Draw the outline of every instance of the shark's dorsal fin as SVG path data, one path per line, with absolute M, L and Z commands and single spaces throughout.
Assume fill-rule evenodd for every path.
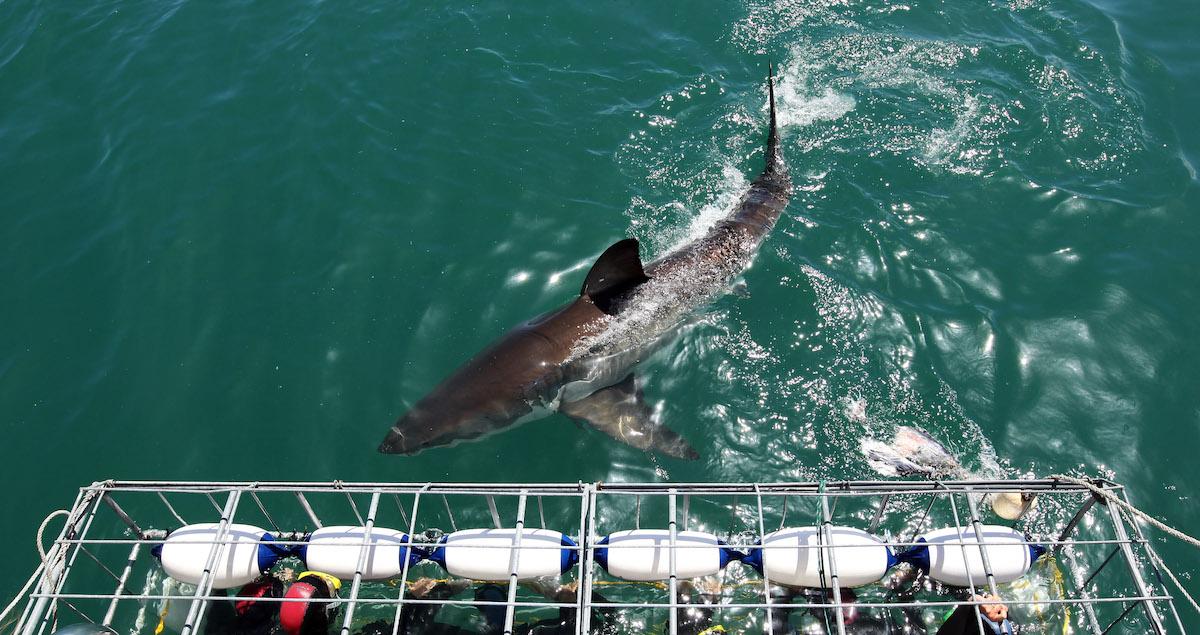
M 658 421 L 645 401 L 634 375 L 630 374 L 623 381 L 598 391 L 580 400 L 561 404 L 559 410 L 573 419 L 586 423 L 617 440 L 638 449 L 657 452 L 678 458 L 692 460 L 699 456 L 695 449 L 682 437 Z
M 613 244 L 600 256 L 589 272 L 581 289 L 581 294 L 590 298 L 594 304 L 604 312 L 610 314 L 615 310 L 614 301 L 622 294 L 649 280 L 645 273 L 639 255 L 639 244 L 636 239 L 628 238 Z

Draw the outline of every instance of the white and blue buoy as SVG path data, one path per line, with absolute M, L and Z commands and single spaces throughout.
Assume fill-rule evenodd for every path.
M 556 576 L 566 572 L 578 562 L 577 545 L 572 539 L 558 531 L 543 529 L 523 529 L 520 534 L 520 545 L 517 545 L 517 530 L 512 528 L 495 529 L 473 529 L 457 531 L 442 537 L 437 547 L 429 554 L 428 559 L 439 564 L 452 575 L 479 581 L 507 581 L 515 563 L 517 578 L 522 580 L 546 576 Z
M 651 581 L 666 580 L 670 578 L 670 534 L 668 530 L 654 529 L 636 529 L 616 532 L 600 540 L 595 551 L 595 561 L 612 575 L 626 580 L 639 581 Z M 740 559 L 740 554 L 732 551 L 713 534 L 694 531 L 679 531 L 675 539 L 675 573 L 677 578 L 684 579 L 716 574 L 731 561 Z
M 883 540 L 859 529 L 831 525 L 826 536 L 824 529 L 817 527 L 787 528 L 766 535 L 743 561 L 768 578 L 770 582 L 792 587 L 833 588 L 831 559 L 836 556 L 836 571 L 840 587 L 854 587 L 878 582 L 898 560 L 891 549 Z
M 309 570 L 318 571 L 343 579 L 353 578 L 357 572 L 367 528 L 359 526 L 328 526 L 312 532 L 305 543 L 295 550 Z M 422 559 L 422 552 L 418 549 L 410 549 L 408 535 L 398 530 L 379 527 L 372 527 L 362 574 L 363 580 L 382 580 L 402 575 L 406 560 L 410 567 Z
M 278 559 L 291 554 L 292 550 L 287 546 L 272 544 L 275 538 L 262 528 L 243 524 L 229 524 L 214 559 L 212 570 L 212 589 L 227 589 L 244 585 L 271 569 Z M 171 532 L 163 543 L 151 551 L 160 561 L 165 572 L 173 579 L 191 584 L 199 584 L 207 566 L 220 530 L 218 523 L 203 523 L 184 526 Z
M 1017 580 L 1030 570 L 1034 562 L 1046 551 L 1044 547 L 1028 544 L 1024 535 L 1009 527 L 983 524 L 980 528 L 981 541 L 971 526 L 960 530 L 952 527 L 928 532 L 920 537 L 916 542 L 925 543 L 900 554 L 900 560 L 915 565 L 934 579 L 952 586 L 986 585 L 987 581 L 982 552 L 986 551 L 988 561 L 996 583 L 1001 584 Z

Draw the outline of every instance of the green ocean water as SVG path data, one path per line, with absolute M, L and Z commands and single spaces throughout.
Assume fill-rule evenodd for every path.
M 551 2 L 449 6 L 408 3 L 97 2 L 82 4 L 7 0 L 0 3 L 0 427 L 7 466 L 0 529 L 10 545 L 0 589 L 7 600 L 36 564 L 33 533 L 46 513 L 68 504 L 79 486 L 101 479 L 428 481 L 763 481 L 874 478 L 858 447 L 905 424 L 923 427 L 979 475 L 1014 477 L 1067 472 L 1107 475 L 1127 485 L 1140 507 L 1187 532 L 1200 533 L 1200 509 L 1193 496 L 1200 442 L 1200 186 L 1195 167 L 1200 159 L 1200 8 L 1190 0 L 1156 2 L 1061 0 L 964 1 L 807 0 L 692 4 Z M 572 299 L 593 259 L 622 236 L 638 237 L 647 260 L 692 237 L 731 205 L 762 164 L 767 61 L 778 65 L 781 136 L 797 189 L 787 212 L 735 292 L 703 309 L 668 347 L 642 366 L 646 395 L 703 456 L 695 462 L 651 457 L 555 415 L 475 442 L 401 458 L 374 452 L 389 425 L 451 370 L 513 324 Z M 1197 552 L 1166 541 L 1154 543 L 1188 582 L 1200 566 Z

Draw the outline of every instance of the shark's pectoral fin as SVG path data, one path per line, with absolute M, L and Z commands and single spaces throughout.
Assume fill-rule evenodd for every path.
M 639 256 L 639 242 L 635 239 L 629 238 L 614 243 L 600 256 L 589 272 L 582 287 L 580 294 L 589 297 L 600 310 L 611 315 L 616 311 L 616 301 L 620 296 L 648 280 Z
M 560 411 L 573 419 L 584 422 L 619 441 L 639 449 L 658 452 L 678 458 L 690 460 L 699 458 L 698 452 L 678 434 L 655 420 L 653 413 L 644 401 L 642 393 L 632 374 L 619 383 L 596 392 L 581 400 L 565 403 L 560 406 Z

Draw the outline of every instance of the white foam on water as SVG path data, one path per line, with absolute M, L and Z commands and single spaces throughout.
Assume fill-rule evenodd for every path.
M 726 163 L 721 167 L 721 177 L 716 196 L 702 207 L 694 214 L 685 230 L 673 240 L 667 251 L 671 252 L 700 238 L 718 221 L 731 213 L 740 201 L 742 195 L 750 185 L 750 179 L 732 164 Z
M 775 90 L 776 95 L 777 123 L 782 128 L 793 126 L 805 126 L 820 122 L 835 121 L 855 109 L 856 101 L 850 94 L 836 91 L 830 86 L 813 86 L 805 66 L 797 60 L 781 67 Z M 767 107 L 764 103 L 763 111 L 767 112 Z

